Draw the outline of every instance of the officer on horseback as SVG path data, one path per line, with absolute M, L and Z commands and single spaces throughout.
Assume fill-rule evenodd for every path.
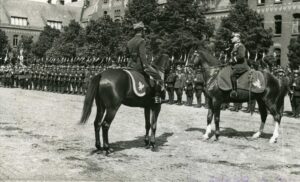
M 143 22 L 139 22 L 135 24 L 134 23 L 133 27 L 135 31 L 135 35 L 127 44 L 127 55 L 129 58 L 128 67 L 132 68 L 140 72 L 143 72 L 150 76 L 156 81 L 155 88 L 155 103 L 161 103 L 161 84 L 158 83 L 163 81 L 162 80 L 162 79 L 158 71 L 158 70 L 151 66 L 149 61 L 147 60 L 146 53 L 146 42 L 144 38 L 144 30 L 145 28 Z
M 239 33 L 233 33 L 232 43 L 234 43 L 234 45 L 233 49 L 231 53 L 232 75 L 231 73 L 232 88 L 232 92 L 230 93 L 230 97 L 232 98 L 236 98 L 237 96 L 237 79 L 244 73 L 249 70 L 249 67 L 245 59 L 245 55 L 246 49 L 244 45 L 241 42 Z

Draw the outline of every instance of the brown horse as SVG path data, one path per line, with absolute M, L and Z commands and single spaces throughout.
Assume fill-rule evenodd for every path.
M 199 50 L 193 56 L 191 60 L 189 60 L 189 64 L 202 67 L 205 80 L 207 87 L 205 91 L 208 97 L 208 107 L 207 126 L 206 131 L 204 135 L 204 139 L 209 139 L 209 135 L 211 134 L 211 122 L 214 116 L 215 126 L 215 134 L 217 141 L 220 134 L 219 120 L 220 122 L 220 108 L 222 103 L 230 103 L 228 102 L 240 103 L 249 101 L 250 98 L 256 100 L 258 104 L 261 117 L 261 123 L 259 131 L 254 134 L 252 138 L 258 138 L 263 131 L 266 119 L 269 111 L 273 117 L 275 121 L 275 128 L 272 136 L 269 143 L 275 143 L 279 135 L 279 127 L 282 116 L 284 104 L 284 98 L 288 91 L 288 79 L 278 80 L 273 75 L 266 71 L 262 71 L 266 84 L 266 90 L 262 93 L 254 93 L 247 91 L 238 89 L 238 98 L 232 99 L 230 96 L 230 91 L 224 91 L 219 88 L 217 83 L 217 79 L 219 72 L 222 68 L 219 61 L 214 56 L 210 54 L 205 50 Z
M 81 118 L 80 123 L 84 124 L 88 119 L 90 115 L 93 104 L 94 99 L 96 100 L 97 110 L 96 119 L 94 120 L 94 124 L 96 144 L 95 145 L 98 150 L 102 150 L 101 145 L 99 132 L 102 127 L 103 144 L 103 148 L 106 152 L 108 154 L 113 151 L 109 146 L 108 133 L 111 124 L 119 108 L 122 104 L 132 107 L 140 107 L 144 108 L 145 124 L 146 131 L 145 138 L 145 142 L 148 147 L 153 146 L 151 147 L 155 148 L 155 137 L 157 120 L 161 109 L 161 104 L 155 104 L 154 99 L 155 91 L 150 86 L 146 91 L 146 95 L 142 97 L 138 97 L 134 94 L 133 87 L 130 76 L 122 69 L 108 69 L 93 77 L 90 82 L 85 99 Z M 165 68 L 169 65 L 169 55 L 163 54 L 157 59 L 164 62 Z M 149 131 L 151 127 L 151 135 L 149 138 Z M 150 119 L 150 114 L 151 116 L 151 122 Z

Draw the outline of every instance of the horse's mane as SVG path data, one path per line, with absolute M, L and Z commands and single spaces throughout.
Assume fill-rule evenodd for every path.
M 198 50 L 199 56 L 201 57 L 201 61 L 207 62 L 206 63 L 210 66 L 215 66 L 220 65 L 220 61 L 214 56 L 212 55 L 210 51 L 204 48 L 202 48 Z

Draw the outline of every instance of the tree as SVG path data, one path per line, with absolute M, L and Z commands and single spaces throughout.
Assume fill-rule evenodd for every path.
M 69 24 L 68 26 L 64 27 L 64 29 L 61 33 L 59 37 L 55 38 L 52 48 L 48 50 L 46 54 L 48 58 L 49 57 L 60 58 L 62 57 L 69 58 L 74 58 L 76 55 L 76 50 L 79 45 L 81 42 L 79 39 L 80 32 L 82 31 L 82 28 L 79 23 L 74 20 L 72 20 Z
M 98 18 L 100 19 L 90 21 L 86 28 L 84 33 L 80 36 L 82 36 L 81 41 L 82 39 L 84 40 L 84 44 L 82 46 L 78 47 L 77 56 L 92 57 L 104 58 L 105 57 L 115 57 L 117 54 L 119 50 L 119 45 L 121 41 L 122 33 L 122 28 L 119 22 L 114 22 L 110 17 L 106 16 L 107 17 Z
M 290 41 L 290 43 L 288 47 L 289 51 L 288 56 L 290 67 L 293 69 L 298 69 L 300 65 L 300 36 L 296 37 L 298 38 L 292 38 Z
M 34 55 L 40 58 L 44 57 L 47 50 L 49 50 L 52 46 L 54 39 L 60 35 L 60 31 L 56 29 L 50 27 L 51 26 L 47 26 L 49 25 L 45 26 L 43 31 L 41 33 L 38 40 L 33 46 L 33 50 L 32 50 Z
M 21 39 L 18 45 L 18 53 L 22 47 L 23 51 L 23 55 L 25 60 L 28 59 L 32 58 L 33 56 L 32 50 L 33 44 L 33 37 L 31 36 L 26 36 L 23 35 L 22 34 Z
M 161 10 L 157 17 L 157 19 L 151 23 L 151 27 L 153 31 L 151 38 L 152 49 L 163 49 L 168 51 L 169 53 L 178 57 L 189 52 L 193 48 L 201 45 L 204 39 L 212 36 L 213 32 L 213 27 L 211 23 L 206 22 L 204 14 L 205 11 L 203 7 L 199 6 L 194 0 L 170 0 L 165 4 L 165 8 Z
M 6 56 L 8 45 L 8 38 L 5 33 L 5 32 L 0 29 L 0 58 L 4 58 Z
M 235 5 L 231 10 L 228 16 L 222 19 L 221 25 L 217 31 L 216 38 L 216 47 L 217 51 L 222 51 L 229 47 L 231 43 L 231 36 L 233 32 L 241 32 L 241 40 L 245 45 L 245 46 L 250 53 L 252 57 L 258 53 L 267 52 L 270 46 L 273 44 L 272 39 L 272 29 L 265 30 L 263 26 L 263 17 L 253 10 L 249 8 L 247 3 L 243 0 L 238 0 Z

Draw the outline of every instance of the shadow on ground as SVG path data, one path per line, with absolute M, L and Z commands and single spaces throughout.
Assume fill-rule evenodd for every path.
M 252 137 L 255 132 L 249 131 L 238 131 L 232 128 L 222 128 L 221 126 L 221 131 L 220 135 L 223 137 L 234 138 L 252 138 Z M 198 131 L 202 133 L 203 134 L 205 133 L 205 129 L 201 128 L 189 128 L 184 131 L 190 132 L 193 131 Z M 272 137 L 272 134 L 265 133 L 261 133 L 263 134 L 259 137 L 261 138 L 268 139 Z M 210 135 L 210 139 L 212 136 L 213 135 Z

